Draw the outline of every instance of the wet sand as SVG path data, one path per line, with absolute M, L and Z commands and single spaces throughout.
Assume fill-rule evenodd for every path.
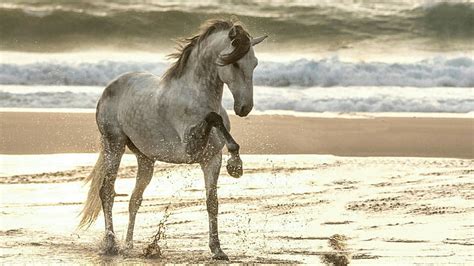
M 376 264 L 451 263 L 474 264 L 474 161 L 467 159 L 372 157 L 345 157 L 310 155 L 243 155 L 245 174 L 241 179 L 233 179 L 222 169 L 219 184 L 220 211 L 219 220 L 221 245 L 233 262 L 288 263 L 318 263 L 343 259 L 356 265 Z M 137 218 L 135 247 L 113 257 L 100 255 L 100 243 L 103 230 L 103 218 L 99 219 L 95 225 L 87 231 L 76 230 L 79 212 L 87 191 L 81 180 L 92 170 L 90 165 L 54 173 L 21 175 L 2 178 L 0 186 L 2 217 L 0 245 L 2 263 L 49 263 L 153 263 L 164 262 L 187 263 L 209 263 L 207 220 L 203 177 L 197 166 L 173 165 L 157 163 L 154 178 L 145 193 L 145 198 Z M 167 205 L 169 217 L 165 223 L 165 238 L 159 242 L 164 256 L 160 259 L 145 259 L 141 252 L 150 241 L 164 215 Z M 128 218 L 128 197 L 117 197 L 114 209 L 114 220 L 117 237 L 123 242 Z M 117 193 L 131 193 L 136 172 L 136 166 L 124 164 L 121 168 L 116 185 Z
M 312 117 L 302 117 L 286 115 L 252 115 L 246 118 L 240 118 L 233 115 L 230 117 L 232 125 L 232 133 L 241 146 L 241 153 L 246 154 L 331 154 L 343 156 L 411 156 L 436 157 L 474 158 L 474 118 L 413 117 L 360 117 L 356 119 Z M 0 112 L 1 137 L 0 154 L 22 154 L 79 153 L 97 152 L 98 144 L 98 132 L 95 122 L 95 115 L 91 113 L 18 112 Z
M 232 116 L 232 132 L 242 148 L 245 173 L 241 179 L 233 179 L 222 169 L 218 190 L 220 202 L 219 231 L 223 249 L 233 262 L 257 263 L 323 263 L 348 260 L 353 264 L 380 264 L 443 263 L 474 264 L 474 187 L 473 118 L 395 117 L 360 117 L 356 119 L 311 117 L 298 117 L 286 115 L 256 115 L 245 119 Z M 203 176 L 198 166 L 156 163 L 154 178 L 145 193 L 145 198 L 137 218 L 134 250 L 121 250 L 120 255 L 111 257 L 99 254 L 104 225 L 102 217 L 87 231 L 76 230 L 79 214 L 88 189 L 82 182 L 90 172 L 97 154 L 84 154 L 97 150 L 97 133 L 93 113 L 0 112 L 1 134 L 0 154 L 14 154 L 0 156 L 0 205 L 1 209 L 0 258 L 3 264 L 61 263 L 65 264 L 110 263 L 210 263 L 208 244 L 208 227 Z M 123 160 L 116 186 L 117 193 L 130 195 L 135 182 L 136 169 L 134 155 L 126 154 Z M 114 220 L 117 237 L 123 244 L 128 218 L 128 195 L 115 198 Z M 144 259 L 143 250 L 150 242 L 164 216 L 169 216 L 164 227 L 166 237 L 158 242 L 164 255 L 159 259 Z M 341 157 L 329 155 L 301 155 L 305 153 L 335 154 L 353 157 Z

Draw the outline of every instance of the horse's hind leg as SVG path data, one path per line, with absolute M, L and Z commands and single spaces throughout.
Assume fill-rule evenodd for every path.
M 105 219 L 105 234 L 106 232 L 104 250 L 105 254 L 117 254 L 118 250 L 116 244 L 113 227 L 112 214 L 112 210 L 115 194 L 114 186 L 121 158 L 125 150 L 125 138 L 122 136 L 117 137 L 107 136 L 109 137 L 103 136 L 102 140 L 103 142 L 104 153 L 105 161 L 104 159 L 105 177 L 102 186 L 99 192 Z
M 138 171 L 137 175 L 136 184 L 130 199 L 129 206 L 129 222 L 126 239 L 126 244 L 127 248 L 133 248 L 133 234 L 135 222 L 136 215 L 141 204 L 142 200 L 143 193 L 150 181 L 153 175 L 154 160 L 150 159 L 143 154 L 131 143 L 128 144 L 129 148 L 136 154 L 138 165 Z
M 218 154 L 214 155 L 211 159 L 201 163 L 201 167 L 203 171 L 205 180 L 206 194 L 206 200 L 209 223 L 209 246 L 211 251 L 213 255 L 211 258 L 221 260 L 228 260 L 228 256 L 221 250 L 218 234 L 218 221 L 217 219 L 218 213 L 217 183 L 218 179 L 221 165 L 222 155 L 220 151 Z

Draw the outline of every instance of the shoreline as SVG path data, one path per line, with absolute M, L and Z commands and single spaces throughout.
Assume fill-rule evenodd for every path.
M 360 118 L 364 119 L 390 117 L 401 118 L 405 118 L 409 117 L 414 118 L 453 118 L 474 119 L 474 112 L 464 113 L 436 112 L 305 112 L 285 110 L 264 110 L 266 111 L 253 110 L 249 116 L 276 115 L 302 117 L 329 118 L 337 118 L 356 119 Z M 0 107 L 0 114 L 5 112 L 8 113 L 95 113 L 96 109 L 94 108 L 36 108 L 6 107 Z M 234 110 L 226 110 L 229 115 L 233 115 Z
M 468 116 L 454 119 L 450 117 L 400 117 L 354 116 L 358 119 L 348 119 L 344 117 L 318 117 L 296 116 L 285 114 L 263 114 L 240 118 L 230 114 L 232 133 L 241 147 L 241 154 L 328 154 L 340 156 L 378 156 L 407 157 L 474 158 L 473 138 L 474 130 L 474 120 Z M 86 113 L 32 112 L 0 111 L 1 137 L 0 154 L 42 154 L 65 153 L 97 153 L 99 136 L 96 128 L 94 112 Z

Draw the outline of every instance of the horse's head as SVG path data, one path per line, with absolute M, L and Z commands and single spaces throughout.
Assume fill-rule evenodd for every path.
M 216 62 L 218 66 L 218 74 L 220 79 L 229 87 L 234 99 L 234 110 L 237 115 L 243 117 L 249 114 L 253 107 L 253 72 L 258 63 L 252 46 L 253 46 L 263 41 L 267 36 L 258 37 L 253 39 L 249 35 L 241 26 L 235 25 L 229 30 L 228 39 L 226 42 L 227 47 L 220 53 Z

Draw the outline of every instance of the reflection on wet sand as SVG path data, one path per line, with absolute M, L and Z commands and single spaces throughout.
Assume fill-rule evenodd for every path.
M 233 262 L 282 263 L 332 263 L 336 265 L 358 263 L 465 263 L 474 260 L 472 249 L 474 238 L 472 231 L 474 175 L 474 161 L 461 159 L 374 157 L 364 158 L 306 155 L 243 156 L 246 173 L 240 180 L 231 179 L 223 170 L 219 183 L 221 245 Z M 90 170 L 90 166 L 53 173 L 10 176 L 2 179 L 0 187 L 2 213 L 1 254 L 3 263 L 134 263 L 157 262 L 194 263 L 209 262 L 210 256 L 207 246 L 207 218 L 203 180 L 198 167 L 158 164 L 150 187 L 145 192 L 145 197 L 137 218 L 135 244 L 133 250 L 122 247 L 119 256 L 111 257 L 99 255 L 103 223 L 101 219 L 87 231 L 77 231 L 78 216 L 87 188 L 81 181 Z M 117 197 L 114 212 L 114 220 L 118 238 L 123 244 L 128 217 L 128 196 Z M 130 194 L 136 173 L 135 167 L 125 165 L 121 170 L 116 186 L 117 193 Z M 142 250 L 151 244 L 160 229 L 160 238 L 155 242 L 161 254 L 158 259 L 146 259 Z

